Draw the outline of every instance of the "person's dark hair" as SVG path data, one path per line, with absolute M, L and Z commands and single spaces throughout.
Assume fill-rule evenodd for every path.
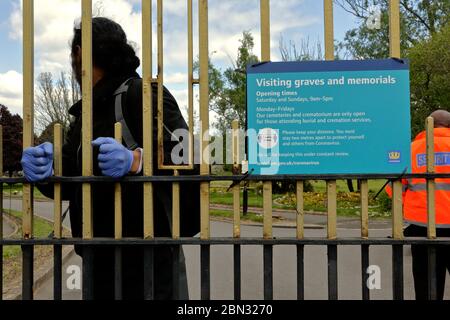
M 122 75 L 134 72 L 140 66 L 140 61 L 134 49 L 128 42 L 125 32 L 119 24 L 107 18 L 101 17 L 96 17 L 92 19 L 92 36 L 93 46 L 92 50 L 93 58 L 93 64 L 104 71 L 108 75 Z M 72 55 L 76 52 L 78 46 L 82 47 L 82 43 L 81 23 L 79 27 L 74 27 L 74 36 L 71 45 Z

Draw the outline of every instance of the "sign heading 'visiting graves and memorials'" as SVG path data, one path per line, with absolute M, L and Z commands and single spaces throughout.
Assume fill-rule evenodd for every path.
M 265 63 L 249 67 L 247 81 L 247 111 L 249 171 L 253 169 L 252 174 L 325 174 L 402 173 L 406 168 L 410 173 L 410 111 L 409 68 L 408 62 L 403 60 L 390 59 L 386 60 L 356 61 L 288 62 Z

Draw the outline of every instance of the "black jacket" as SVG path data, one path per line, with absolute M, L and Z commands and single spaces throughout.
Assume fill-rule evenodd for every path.
M 100 137 L 114 137 L 115 111 L 113 94 L 123 82 L 131 77 L 137 77 L 137 73 L 121 77 L 102 78 L 93 89 L 93 139 Z M 114 183 L 109 183 L 92 184 L 93 231 L 95 237 L 114 237 Z M 123 237 L 143 237 L 143 183 L 122 183 Z M 78 102 L 69 110 L 74 119 L 66 136 L 63 148 L 63 176 L 82 176 L 81 120 L 82 102 Z M 93 266 L 94 286 L 94 299 L 114 299 L 114 248 L 103 246 L 94 248 Z M 123 299 L 143 299 L 143 247 L 129 247 L 122 248 L 123 282 Z M 197 182 L 180 182 L 181 236 L 193 236 L 198 233 L 200 226 L 200 188 Z M 173 250 L 179 250 L 178 247 L 155 247 L 154 270 L 155 277 L 154 281 L 155 299 L 168 299 L 172 297 L 173 280 L 172 276 Z M 155 237 L 171 237 L 172 195 L 172 183 L 154 183 L 154 215 Z M 137 143 L 142 147 L 142 80 L 136 79 L 131 82 L 126 98 L 122 103 L 124 117 L 131 132 Z M 70 201 L 70 218 L 73 237 L 82 237 L 82 185 L 74 183 L 62 184 L 63 199 Z M 168 90 L 164 88 L 164 124 L 170 131 L 187 127 L 175 100 Z M 154 116 L 153 147 L 154 175 L 174 175 L 171 171 L 162 171 L 157 169 L 157 89 L 155 85 L 153 92 L 153 112 Z M 165 164 L 169 164 L 171 149 L 177 142 L 172 141 L 169 133 L 165 130 L 164 141 Z M 37 184 L 40 191 L 48 197 L 53 197 L 53 184 Z M 94 175 L 101 176 L 97 160 L 98 149 L 93 151 Z M 187 285 L 183 258 L 180 262 L 180 276 L 184 277 L 184 284 Z M 182 171 L 181 174 L 198 174 L 198 166 L 191 172 Z M 77 253 L 83 256 L 81 248 L 76 246 Z
M 115 98 L 113 94 L 123 82 L 131 77 L 138 77 L 136 73 L 128 76 L 104 78 L 97 83 L 93 91 L 93 139 L 100 137 L 114 137 L 115 112 L 114 105 Z M 92 184 L 93 216 L 94 237 L 114 237 L 114 184 L 109 183 Z M 123 237 L 143 237 L 143 187 L 141 183 L 125 183 L 122 187 Z M 80 100 L 68 110 L 74 119 L 66 136 L 63 148 L 63 176 L 81 176 L 82 174 L 81 119 L 82 104 Z M 199 183 L 181 183 L 181 236 L 192 236 L 199 232 Z M 122 105 L 125 120 L 136 142 L 142 147 L 143 143 L 142 134 L 142 79 L 137 79 L 132 81 Z M 172 188 L 171 183 L 154 183 L 154 202 L 155 236 L 171 236 Z M 70 214 L 72 233 L 74 237 L 82 237 L 82 199 L 81 184 L 66 184 L 62 186 L 63 194 L 63 200 L 70 200 Z M 188 128 L 175 100 L 168 90 L 164 88 L 163 100 L 164 112 L 164 124 L 171 131 L 181 128 Z M 172 171 L 162 171 L 157 168 L 157 87 L 153 86 L 153 113 L 154 117 L 153 132 L 154 148 L 153 153 L 154 175 L 173 175 Z M 173 142 L 168 132 L 164 129 L 164 145 L 165 163 L 169 164 L 171 150 L 177 142 Z M 49 197 L 53 197 L 53 187 L 49 185 L 37 185 L 42 193 Z M 94 175 L 101 176 L 101 171 L 98 166 L 97 158 L 98 150 L 94 148 Z M 198 174 L 198 169 L 181 173 L 184 174 Z

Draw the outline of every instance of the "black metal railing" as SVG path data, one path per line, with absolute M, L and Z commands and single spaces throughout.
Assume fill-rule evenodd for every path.
M 4 246 L 21 246 L 23 253 L 22 278 L 22 299 L 27 300 L 33 299 L 34 269 L 33 271 L 34 246 L 54 246 L 54 300 L 62 299 L 62 247 L 72 245 L 83 246 L 83 299 L 93 299 L 93 290 L 92 249 L 98 246 L 108 246 L 119 248 L 130 246 L 140 246 L 145 248 L 144 261 L 144 290 L 146 299 L 154 299 L 154 248 L 161 246 L 179 247 L 183 245 L 194 245 L 200 247 L 201 300 L 211 299 L 211 246 L 233 246 L 234 299 L 241 300 L 241 246 L 258 245 L 263 247 L 264 289 L 264 299 L 273 300 L 273 250 L 274 246 L 288 245 L 296 247 L 297 298 L 302 301 L 305 297 L 305 273 L 304 252 L 305 246 L 327 246 L 328 299 L 333 300 L 339 299 L 338 284 L 338 251 L 340 246 L 361 246 L 361 278 L 362 300 L 370 300 L 370 291 L 366 284 L 368 277 L 367 271 L 370 259 L 370 246 L 392 246 L 392 291 L 394 300 L 402 300 L 404 296 L 403 254 L 405 245 L 422 245 L 428 248 L 429 269 L 428 267 L 429 299 L 437 299 L 436 269 L 436 246 L 450 245 L 450 239 L 446 238 L 429 239 L 408 237 L 404 239 L 384 238 L 339 238 L 335 239 L 282 237 L 267 239 L 255 237 L 230 238 L 219 238 L 213 237 L 206 240 L 194 237 L 177 239 L 169 238 L 139 239 L 135 238 L 125 238 L 117 240 L 112 238 L 95 238 L 88 240 L 77 238 L 62 238 L 0 239 L 0 253 Z M 241 177 L 237 176 L 160 176 L 156 177 L 128 177 L 120 180 L 121 183 L 155 181 L 240 181 Z M 289 176 L 290 181 L 304 180 L 370 179 L 399 179 L 398 175 L 323 175 L 315 176 Z M 117 180 L 101 177 L 85 178 L 81 177 L 69 178 L 50 178 L 48 182 L 76 183 L 80 182 L 99 183 L 109 183 Z M 114 280 L 115 296 L 119 300 L 122 296 L 121 259 L 116 259 L 115 264 L 116 272 Z M 175 254 L 173 259 L 174 299 L 179 299 L 179 255 Z M 424 178 L 429 179 L 450 178 L 450 174 L 406 174 L 400 178 Z M 287 176 L 247 176 L 248 180 L 259 181 L 284 180 Z M 12 184 L 26 182 L 21 178 L 1 178 L 0 183 Z M 0 289 L 2 286 L 2 277 L 0 277 Z

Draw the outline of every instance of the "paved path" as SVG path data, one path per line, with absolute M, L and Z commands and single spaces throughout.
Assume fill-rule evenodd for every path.
M 43 218 L 48 220 L 53 221 L 53 202 L 49 201 L 34 201 L 34 211 L 36 215 Z M 3 201 L 3 205 L 4 209 L 10 209 L 18 211 L 22 211 L 22 200 L 17 198 L 10 199 L 5 197 Z M 70 220 L 68 215 L 62 224 L 66 227 L 70 229 Z M 68 202 L 63 202 L 63 206 L 62 211 L 66 210 L 68 206 Z
M 14 227 L 12 226 L 8 220 L 4 219 L 3 220 L 3 235 L 5 238 L 10 236 L 14 231 Z
M 306 228 L 327 227 L 327 215 L 325 214 L 314 212 L 306 212 L 304 216 L 304 223 Z M 296 217 L 296 211 L 292 210 L 278 209 L 273 209 L 273 217 L 278 218 L 281 223 L 286 222 L 290 222 L 295 225 Z M 337 223 L 338 228 L 342 228 L 361 229 L 360 218 L 348 217 L 339 217 Z M 369 219 L 369 229 L 389 229 L 391 224 L 390 219 Z M 233 210 L 231 205 L 211 204 L 209 208 L 219 210 Z M 263 214 L 263 208 L 249 207 L 248 212 Z
M 361 299 L 360 249 L 356 246 L 343 246 L 338 248 L 338 279 L 339 299 Z M 305 246 L 305 299 L 327 299 L 327 259 L 326 246 Z M 211 251 L 211 299 L 233 299 L 233 254 L 231 246 L 212 246 Z M 274 299 L 296 299 L 296 252 L 294 247 L 284 246 L 275 246 L 274 251 Z M 263 287 L 262 248 L 257 246 L 243 246 L 242 251 L 242 299 L 263 299 Z M 373 246 L 370 250 L 370 263 L 379 266 L 381 270 L 381 290 L 371 290 L 371 299 L 392 299 L 392 267 L 391 260 L 392 254 L 390 246 Z M 184 246 L 186 256 L 188 277 L 190 292 L 190 298 L 196 300 L 200 299 L 200 255 L 199 248 L 195 246 Z M 411 269 L 411 259 L 409 247 L 405 247 L 404 273 L 405 299 L 414 299 Z M 213 221 L 211 232 L 213 236 L 229 236 L 232 232 L 232 225 L 228 223 Z M 50 280 L 36 292 L 36 299 L 52 299 L 52 280 Z M 242 233 L 243 237 L 256 236 L 261 236 L 263 228 L 254 226 L 242 226 Z M 290 237 L 295 236 L 295 230 L 287 228 L 274 228 L 274 237 Z M 68 290 L 64 287 L 63 299 L 81 299 L 81 290 Z M 338 229 L 340 237 L 357 237 L 360 230 L 350 229 Z M 307 237 L 325 237 L 325 230 L 307 229 L 305 233 Z M 390 235 L 390 230 L 380 230 L 371 230 L 371 235 L 375 237 L 383 237 Z M 69 265 L 81 266 L 81 259 L 75 255 L 62 269 L 66 271 Z M 446 299 L 450 299 L 450 281 L 447 281 L 446 294 Z M 66 281 L 68 275 L 65 274 L 63 285 Z

